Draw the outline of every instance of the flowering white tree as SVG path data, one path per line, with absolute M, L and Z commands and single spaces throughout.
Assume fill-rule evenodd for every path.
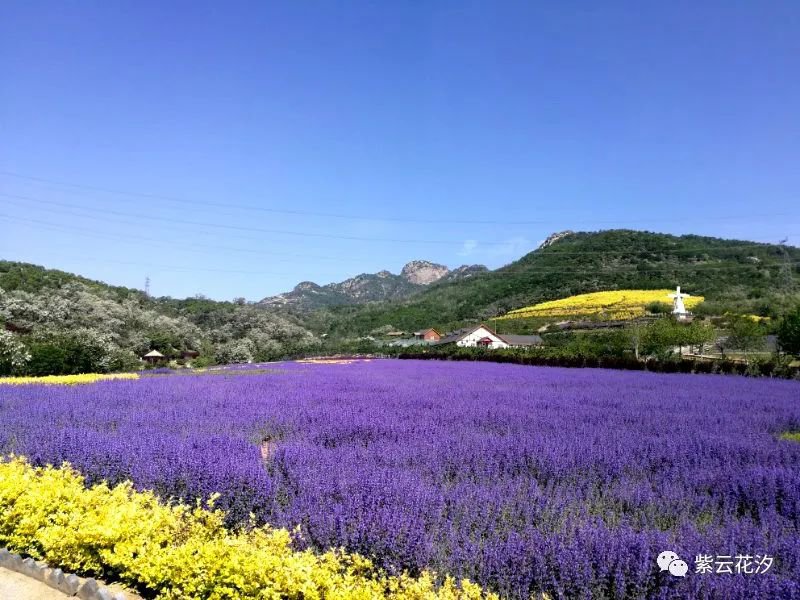
M 101 371 L 137 368 L 141 357 L 154 348 L 169 356 L 185 350 L 201 351 L 204 356 L 221 363 L 269 360 L 314 346 L 319 341 L 294 318 L 247 304 L 206 302 L 193 304 L 191 300 L 147 299 L 135 293 L 122 293 L 117 289 L 90 285 L 78 280 L 60 281 L 58 285 L 30 291 L 22 289 L 0 290 L 0 321 L 12 324 L 25 334 L 15 338 L 14 353 L 17 372 L 45 373 L 70 372 L 74 369 Z M 6 371 L 12 370 L 10 359 L 6 359 Z M 10 345 L 5 353 L 10 357 Z
M 215 360 L 219 363 L 247 363 L 252 362 L 254 346 L 252 342 L 248 339 L 243 339 L 224 344 L 218 348 L 215 354 Z
M 18 373 L 23 371 L 26 364 L 30 361 L 31 357 L 24 344 L 12 333 L 4 330 L 0 330 L 0 374 L 6 375 Z

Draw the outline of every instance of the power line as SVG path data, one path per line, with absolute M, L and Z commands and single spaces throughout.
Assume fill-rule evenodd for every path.
M 782 265 L 761 265 L 750 263 L 727 265 L 684 263 L 675 265 L 652 267 L 644 267 L 637 265 L 605 266 L 572 269 L 561 267 L 547 267 L 525 268 L 518 265 L 507 267 L 513 270 L 523 269 L 526 273 L 539 274 L 607 274 L 615 272 L 625 273 L 630 272 L 673 272 L 681 270 L 716 270 L 776 268 L 789 269 L 800 262 L 784 260 Z M 108 239 L 128 238 L 145 241 L 170 247 L 169 243 L 158 239 L 130 234 L 107 234 L 86 228 L 66 227 L 39 220 L 16 217 L 0 214 L 0 219 L 31 223 L 53 230 L 74 233 L 78 231 L 83 235 Z M 285 276 L 290 274 L 258 271 L 247 271 L 232 269 L 215 269 L 191 268 L 149 263 L 118 261 L 108 261 L 138 266 L 155 267 L 164 270 L 206 271 L 214 272 Z M 195 246 L 203 248 L 258 254 L 272 254 L 266 251 L 212 245 L 190 244 L 178 244 L 179 248 L 184 249 L 189 246 Z M 291 253 L 284 253 L 290 256 L 333 259 L 333 257 L 316 257 L 309 255 L 295 255 Z M 97 257 L 74 257 L 91 260 L 97 263 Z M 286 258 L 279 262 L 289 262 Z
M 706 254 L 712 252 L 730 252 L 738 249 L 775 247 L 775 244 L 768 242 L 748 242 L 739 244 L 730 244 L 716 248 L 707 246 L 703 247 L 678 249 L 662 248 L 650 248 L 611 250 L 594 251 L 590 250 L 580 251 L 563 251 L 559 249 L 554 249 L 547 254 L 552 256 L 559 255 L 584 255 L 633 254 L 665 254 L 688 253 L 701 253 Z M 784 244 L 789 240 L 784 240 Z M 783 248 L 788 247 L 784 245 Z
M 764 269 L 781 269 L 782 265 L 761 266 L 749 264 L 727 265 L 693 265 L 689 264 L 645 269 L 637 266 L 625 267 L 608 267 L 597 269 L 584 270 L 572 269 L 552 269 L 546 268 L 526 269 L 526 273 L 539 275 L 562 274 L 585 274 L 604 275 L 616 273 L 661 272 L 675 272 L 691 270 L 703 271 L 734 270 L 747 268 Z M 73 255 L 68 257 L 62 256 L 73 260 L 91 260 L 95 264 L 123 264 L 149 268 L 163 271 L 204 272 L 235 274 L 287 276 L 291 273 L 280 273 L 264 271 L 253 271 L 224 268 L 220 269 L 200 267 L 190 267 L 109 259 L 97 260 L 97 256 L 79 256 Z M 795 266 L 800 265 L 800 261 L 792 261 L 791 265 Z
M 620 273 L 637 272 L 673 272 L 689 270 L 716 270 L 779 268 L 779 265 L 764 266 L 750 263 L 733 265 L 722 265 L 685 263 L 676 265 L 653 267 L 649 268 L 636 265 L 624 266 L 603 266 L 591 269 L 581 268 L 573 269 L 542 267 L 525 269 L 525 272 L 538 275 L 559 274 L 584 274 L 603 275 L 616 272 Z M 239 273 L 261 275 L 285 276 L 290 274 L 258 271 L 247 271 L 231 269 L 211 269 L 178 267 L 161 264 L 156 265 L 147 263 L 116 261 L 122 264 L 131 264 L 136 266 L 155 267 L 164 270 L 205 271 L 227 273 Z M 77 228 L 84 235 L 96 237 L 116 239 L 120 237 L 128 237 L 168 246 L 169 244 L 157 239 L 144 237 L 144 236 L 108 234 L 85 228 Z M 58 231 L 74 233 L 75 227 L 63 227 L 40 220 L 11 217 L 0 214 L 0 219 L 7 219 L 33 223 Z M 211 249 L 253 253 L 258 254 L 269 254 L 262 251 L 221 246 L 204 246 Z M 784 261 L 783 268 L 791 268 L 798 261 L 788 262 Z M 97 262 L 97 257 L 82 257 L 88 259 Z M 180 248 L 185 248 L 186 244 L 181 244 Z M 518 265 L 512 269 L 520 269 Z
M 516 270 L 523 268 L 525 272 L 538 273 L 587 273 L 591 274 L 612 272 L 616 270 L 621 272 L 636 271 L 671 271 L 677 269 L 715 269 L 746 268 L 757 269 L 766 267 L 751 263 L 724 266 L 690 263 L 684 263 L 671 266 L 663 266 L 650 269 L 636 265 L 622 266 L 602 266 L 588 270 L 584 267 L 577 269 L 552 268 L 548 267 L 526 268 L 516 265 L 509 268 Z M 168 247 L 173 247 L 170 243 L 154 238 L 132 234 L 108 234 L 90 229 L 71 226 L 69 227 L 61 226 L 41 220 L 16 217 L 0 214 L 0 219 L 12 220 L 20 222 L 36 224 L 57 231 L 72 233 L 79 232 L 83 235 L 108 239 L 128 238 L 162 245 Z M 176 245 L 182 249 L 193 246 L 215 250 L 220 250 L 258 254 L 272 255 L 273 252 L 214 245 L 206 245 L 190 243 Z M 297 255 L 290 253 L 278 253 L 276 254 L 298 257 L 339 260 L 333 257 L 328 257 L 308 255 Z M 607 253 L 625 254 L 625 251 L 610 251 Z M 792 262 L 784 261 L 784 264 L 794 265 L 796 261 Z M 762 244 L 749 244 L 745 246 L 759 246 Z M 777 268 L 777 265 L 771 265 L 765 268 Z M 280 262 L 289 262 L 286 258 Z M 602 255 L 607 252 L 597 252 Z M 135 263 L 143 266 L 147 266 L 140 263 Z M 686 252 L 694 252 L 693 249 Z M 587 253 L 594 254 L 589 250 Z
M 301 232 L 275 230 L 210 223 L 205 223 L 129 213 L 105 209 L 102 214 L 154 221 L 162 221 L 175 224 L 208 227 L 217 227 L 248 232 L 273 233 L 302 236 L 362 241 L 372 241 L 398 243 L 416 243 L 454 245 L 462 245 L 463 241 L 391 239 L 369 238 L 353 236 L 342 236 Z M 106 219 L 96 214 L 96 210 L 89 207 L 0 192 L 0 196 L 13 199 L 50 205 L 81 211 L 88 214 L 75 213 L 68 210 L 60 210 L 61 214 L 102 221 Z M 703 247 L 675 249 L 643 249 L 636 252 L 673 254 L 684 253 L 708 253 L 713 251 L 728 252 L 738 248 L 762 248 L 771 244 L 765 242 L 750 242 L 739 244 L 733 244 L 718 248 Z M 586 251 L 569 251 L 553 250 L 551 254 L 572 255 L 610 255 L 627 254 L 628 250 Z M 289 256 L 311 258 L 326 260 L 333 259 L 333 256 L 307 255 L 292 253 L 281 253 Z M 256 252 L 251 250 L 228 248 L 215 245 L 215 248 L 243 252 Z M 506 245 L 510 242 L 488 242 L 482 241 L 481 244 L 499 246 Z M 0 214 L 0 217 L 24 220 L 23 218 Z M 142 238 L 144 241 L 156 242 L 155 238 Z M 26 219 L 31 222 L 38 222 L 32 219 Z M 116 221 L 124 224 L 126 221 Z M 282 254 L 272 252 L 268 254 Z
M 1 170 L 0 175 L 46 184 L 89 191 L 176 203 L 185 205 L 244 210 L 266 213 L 366 221 L 386 221 L 399 223 L 473 225 L 543 225 L 563 223 L 564 219 L 499 221 L 495 220 L 447 220 L 389 216 L 373 216 L 286 209 L 269 208 L 261 206 L 181 198 L 163 194 L 134 192 L 17 173 Z M 680 223 L 693 222 L 697 218 L 692 216 L 680 219 L 653 219 L 600 221 L 595 219 L 587 220 L 569 219 L 573 224 L 636 224 L 657 222 L 662 223 Z M 750 220 L 761 217 L 794 216 L 787 213 L 772 213 L 761 215 L 748 214 L 742 215 L 725 215 L 715 216 L 714 220 Z
M 282 273 L 266 271 L 257 271 L 233 269 L 225 268 L 189 267 L 174 265 L 112 259 L 106 258 L 99 261 L 96 256 L 80 255 L 59 255 L 59 258 L 71 260 L 91 260 L 93 265 L 106 264 L 117 264 L 128 265 L 168 272 L 202 272 L 232 274 L 261 275 L 278 276 L 283 277 L 293 275 L 292 273 Z
M 601 275 L 613 273 L 638 272 L 673 272 L 691 270 L 703 271 L 708 270 L 765 269 L 780 269 L 782 265 L 765 265 L 747 264 L 725 265 L 699 265 L 690 263 L 677 265 L 649 268 L 645 268 L 634 265 L 628 267 L 610 266 L 600 266 L 586 270 L 571 270 L 555 269 L 551 270 L 543 269 L 523 269 L 526 273 L 530 272 L 540 274 L 594 274 Z M 791 264 L 800 265 L 800 261 L 796 261 Z
M 441 220 L 398 217 L 353 215 L 333 213 L 270 208 L 252 205 L 224 203 L 180 198 L 165 195 L 125 191 L 25 175 L 0 170 L 0 175 L 44 183 L 51 185 L 57 185 L 90 191 L 133 197 L 159 200 L 176 203 L 196 206 L 200 205 L 216 208 L 230 208 L 268 213 L 301 216 L 309 216 L 350 220 L 388 221 L 393 222 L 425 224 L 442 224 Z M 447 223 L 460 224 L 522 225 L 543 224 L 542 221 L 513 222 L 476 220 L 454 220 Z
M 88 228 L 76 226 L 65 226 L 37 219 L 31 219 L 0 214 L 0 219 L 9 220 L 24 223 L 34 224 L 38 227 L 44 227 L 54 231 L 69 233 L 79 232 L 83 235 L 105 239 L 112 239 L 116 241 L 128 239 L 132 244 L 140 241 L 152 244 L 158 244 L 169 248 L 190 249 L 194 248 L 238 252 L 266 256 L 282 256 L 298 258 L 309 258 L 317 260 L 334 260 L 338 262 L 356 262 L 355 260 L 330 256 L 302 254 L 287 252 L 276 252 L 216 245 L 200 244 L 195 242 L 179 243 L 172 243 L 156 238 L 127 233 L 123 234 L 115 234 L 101 232 Z M 287 259 L 272 259 L 272 261 L 291 262 Z
M 346 236 L 331 234 L 302 232 L 285 230 L 278 230 L 214 223 L 207 223 L 187 220 L 128 213 L 104 208 L 103 213 L 122 217 L 184 225 L 218 228 L 230 230 L 295 236 L 354 241 L 392 243 L 434 244 L 443 245 L 462 245 L 463 240 L 432 240 L 410 239 L 375 238 L 356 236 Z M 27 196 L 0 192 L 0 196 L 25 201 L 86 211 L 94 213 L 95 209 L 89 207 L 56 201 L 39 199 Z M 508 241 L 484 242 L 482 244 L 495 246 L 508 244 Z M 83 215 L 76 215 L 71 215 L 99 219 L 95 214 Z

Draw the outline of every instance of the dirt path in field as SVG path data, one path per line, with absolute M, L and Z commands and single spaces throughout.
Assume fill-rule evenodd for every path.
M 34 579 L 7 569 L 0 567 L 0 599 L 5 600 L 62 600 L 70 597 Z

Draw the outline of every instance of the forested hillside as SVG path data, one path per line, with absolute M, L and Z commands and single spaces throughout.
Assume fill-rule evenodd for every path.
M 431 326 L 447 329 L 467 322 L 485 319 L 531 304 L 587 292 L 620 289 L 647 289 L 672 288 L 678 284 L 688 293 L 706 296 L 706 309 L 721 312 L 730 310 L 775 316 L 796 302 L 800 284 L 800 248 L 690 235 L 681 236 L 626 230 L 610 230 L 593 233 L 572 233 L 502 268 L 453 283 L 435 283 L 423 292 L 407 300 L 354 307 L 337 307 L 314 314 L 313 328 L 336 335 L 366 333 L 387 324 L 407 330 Z
M 316 347 L 318 340 L 294 318 L 240 302 L 219 302 L 201 298 L 179 300 L 168 298 L 149 298 L 141 291 L 108 285 L 71 274 L 22 263 L 0 261 L 0 373 L 20 372 L 40 374 L 123 370 L 139 368 L 139 357 L 151 350 L 157 350 L 168 357 L 179 357 L 184 350 L 200 352 L 199 362 L 224 363 L 274 359 Z

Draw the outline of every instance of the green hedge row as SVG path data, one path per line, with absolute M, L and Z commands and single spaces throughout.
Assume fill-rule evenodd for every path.
M 433 348 L 429 347 L 422 349 L 407 349 L 396 356 L 401 359 L 434 360 L 467 360 L 542 366 L 553 366 L 575 368 L 603 368 L 647 371 L 669 373 L 711 373 L 800 379 L 800 368 L 791 366 L 788 360 L 781 357 L 776 357 L 769 360 L 755 360 L 745 363 L 726 360 L 702 361 L 677 358 L 673 360 L 637 360 L 633 357 L 561 355 L 548 351 L 513 349 L 498 349 L 490 350 L 474 348 L 459 348 L 455 347 Z

